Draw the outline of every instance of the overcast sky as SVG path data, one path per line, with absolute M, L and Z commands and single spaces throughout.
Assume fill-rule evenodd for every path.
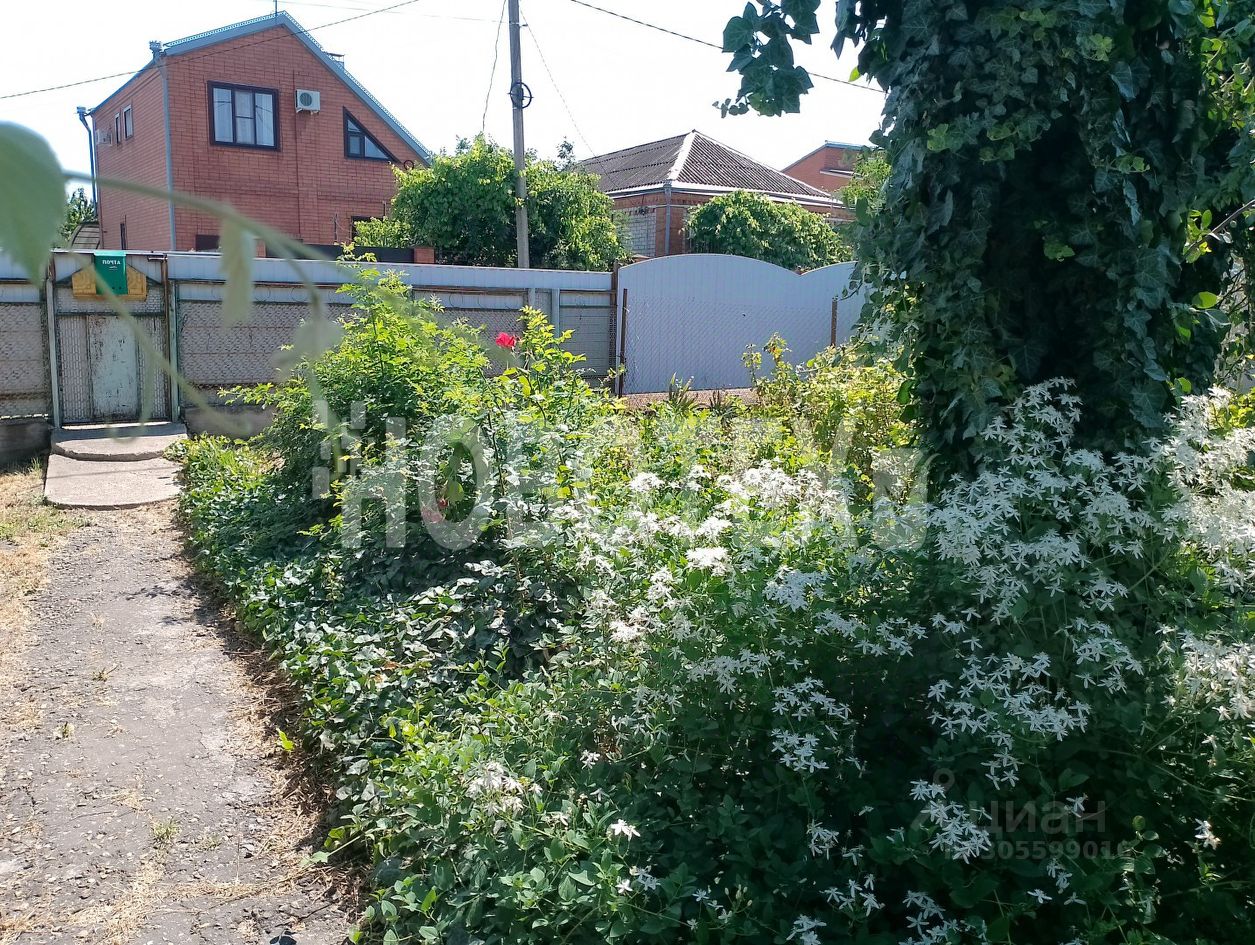
M 523 0 L 523 76 L 535 92 L 535 102 L 527 112 L 527 144 L 548 157 L 565 137 L 583 157 L 698 129 L 771 165 L 784 166 L 829 139 L 864 144 L 879 122 L 881 94 L 818 79 L 800 114 L 773 119 L 751 116 L 722 118 L 711 103 L 735 94 L 738 77 L 725 71 L 728 57 L 718 51 L 579 6 L 571 0 Z M 385 7 L 397 0 L 281 0 L 280 4 L 330 52 L 344 54 L 346 67 L 431 150 L 452 149 L 458 138 L 480 131 L 487 96 L 486 132 L 506 145 L 512 140 L 507 88 L 509 68 L 506 30 L 497 31 L 503 0 L 416 0 L 403 8 L 320 29 L 321 25 Z M 113 0 L 59 0 L 54 4 L 8 1 L 0 18 L 8 42 L 0 64 L 0 119 L 27 125 L 48 138 L 66 169 L 87 170 L 87 137 L 75 114 L 76 105 L 95 106 L 126 79 L 111 78 L 60 90 L 7 98 L 3 96 L 139 69 L 149 58 L 148 40 L 169 41 L 273 11 L 273 0 Z M 743 9 L 743 0 L 591 0 L 597 5 L 717 43 L 727 18 Z M 856 63 L 848 50 L 839 62 L 829 47 L 834 0 L 825 0 L 821 16 L 825 37 L 798 57 L 803 66 L 846 79 Z M 500 53 L 489 94 L 495 48 Z

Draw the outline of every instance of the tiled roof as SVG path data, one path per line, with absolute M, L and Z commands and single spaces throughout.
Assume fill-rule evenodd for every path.
M 581 163 L 581 169 L 600 176 L 599 186 L 602 191 L 611 194 L 661 187 L 669 181 L 681 190 L 687 185 L 697 189 L 732 190 L 747 190 L 800 199 L 831 202 L 831 195 L 753 159 L 697 131 L 687 134 L 648 143 L 588 159 Z

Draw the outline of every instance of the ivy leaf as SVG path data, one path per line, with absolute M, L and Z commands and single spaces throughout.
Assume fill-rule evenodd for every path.
M 1056 261 L 1061 261 L 1076 255 L 1075 250 L 1067 244 L 1057 240 L 1049 239 L 1045 242 L 1044 249 L 1044 253 L 1047 258 Z
M 723 51 L 728 52 L 733 52 L 752 45 L 755 33 L 754 26 L 742 17 L 733 17 L 728 21 L 723 34 Z
M 247 321 L 251 310 L 253 282 L 252 275 L 253 255 L 252 236 L 234 220 L 226 219 L 222 224 L 220 235 L 220 248 L 222 264 L 226 277 L 223 301 L 223 322 L 228 327 L 235 327 Z
M 1129 63 L 1125 61 L 1117 62 L 1112 68 L 1111 73 L 1112 78 L 1124 99 L 1129 100 L 1133 99 L 1137 93 L 1137 86 L 1132 69 Z
M 63 220 L 66 200 L 64 176 L 56 157 L 45 140 L 30 130 L 11 123 L 0 123 L 0 249 L 10 254 L 25 271 L 32 282 L 40 283 Z
M 1211 309 L 1216 307 L 1221 299 L 1217 294 L 1210 292 L 1199 292 L 1194 299 L 1194 305 L 1200 308 Z

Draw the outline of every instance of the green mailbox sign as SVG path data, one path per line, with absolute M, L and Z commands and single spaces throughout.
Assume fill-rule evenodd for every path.
M 126 253 L 119 251 L 96 251 L 94 255 L 94 266 L 98 284 L 97 294 L 103 294 L 98 285 L 107 286 L 115 295 L 122 296 L 127 295 Z

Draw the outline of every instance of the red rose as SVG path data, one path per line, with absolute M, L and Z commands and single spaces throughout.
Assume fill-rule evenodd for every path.
M 496 336 L 495 343 L 500 347 L 509 350 L 513 350 L 517 344 L 518 338 L 515 336 L 503 331 Z

